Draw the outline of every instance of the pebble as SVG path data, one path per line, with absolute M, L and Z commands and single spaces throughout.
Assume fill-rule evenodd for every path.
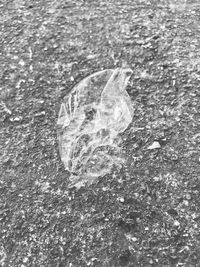
M 123 197 L 119 197 L 118 200 L 119 201 L 123 203 L 125 201 Z
M 20 115 L 19 117 L 11 118 L 10 119 L 11 122 L 18 122 L 22 120 L 22 117 Z
M 139 198 L 139 193 L 134 193 L 134 197 L 137 198 Z
M 23 260 L 24 264 L 25 263 L 29 260 L 28 259 L 26 256 Z
M 160 177 L 157 176 L 152 179 L 156 182 L 160 181 Z
M 95 54 L 91 54 L 87 56 L 87 59 L 90 60 L 96 58 L 98 56 Z
M 185 206 L 189 206 L 189 204 L 188 200 L 184 200 L 183 203 Z
M 176 227 L 180 226 L 180 224 L 178 220 L 175 220 L 174 222 L 174 226 L 178 226 Z
M 132 237 L 132 241 L 135 242 L 137 241 L 137 238 L 136 237 Z
M 187 200 L 190 200 L 191 198 L 191 196 L 188 192 L 185 197 L 186 197 Z
M 21 59 L 19 62 L 20 65 L 23 66 L 25 65 L 25 62 Z
M 42 183 L 41 187 L 41 191 L 44 192 L 48 190 L 49 190 L 50 185 L 49 182 L 45 182 L 43 183 Z
M 160 146 L 159 142 L 155 141 L 156 142 L 152 142 L 154 143 L 147 148 L 147 149 L 151 150 L 154 149 L 158 149 L 162 147 Z
M 46 114 L 45 111 L 41 111 L 43 112 L 37 113 L 36 112 L 35 117 L 40 117 L 45 115 Z

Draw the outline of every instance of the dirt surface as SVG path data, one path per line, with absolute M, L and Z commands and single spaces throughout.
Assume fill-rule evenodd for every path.
M 50 266 L 77 267 L 92 266 L 96 267 L 177 266 L 200 266 L 200 109 L 200 40 L 200 6 L 197 0 L 180 1 L 148 0 L 108 0 L 92 1 L 86 0 L 68 1 L 38 0 L 32 1 L 18 0 L 0 2 L 0 164 L 0 266 Z M 79 189 L 73 188 L 69 189 L 69 173 L 65 171 L 59 157 L 56 133 L 56 122 L 60 104 L 63 98 L 77 82 L 93 72 L 103 69 L 120 66 L 125 62 L 134 70 L 128 90 L 133 103 L 135 111 L 132 124 L 121 137 L 123 141 L 122 146 L 127 161 L 122 170 L 113 169 L 112 174 L 100 178 L 97 183 Z

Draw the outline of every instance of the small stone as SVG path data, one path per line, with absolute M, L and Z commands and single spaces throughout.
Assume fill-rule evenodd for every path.
M 45 111 L 41 111 L 43 112 L 37 113 L 36 112 L 35 117 L 41 117 L 45 115 L 46 114 Z
M 174 226 L 178 227 L 179 225 L 180 227 L 180 224 L 178 220 L 175 220 L 174 222 Z
M 156 182 L 160 181 L 160 177 L 157 176 L 152 179 Z
M 152 199 L 149 195 L 147 198 L 147 202 L 150 203 Z
M 35 229 L 31 226 L 28 227 L 30 228 L 28 228 L 30 232 L 33 232 L 34 230 Z
M 84 187 L 85 183 L 85 181 L 80 181 L 74 184 L 74 185 L 78 190 L 82 187 Z
M 38 102 L 39 104 L 43 104 L 45 102 L 44 99 L 39 99 Z
M 91 54 L 87 56 L 87 59 L 90 60 L 96 58 L 98 56 L 95 54 Z
M 21 79 L 17 82 L 16 87 L 18 89 L 22 86 L 20 85 L 26 81 L 22 79 Z
M 151 264 L 153 264 L 154 263 L 152 259 L 150 259 L 149 262 Z
M 19 117 L 11 118 L 10 117 L 10 121 L 14 122 L 18 122 L 22 120 L 22 117 L 20 115 Z
M 119 201 L 122 203 L 125 201 L 123 197 L 119 197 L 118 200 Z
M 16 185 L 12 182 L 11 187 L 11 188 L 15 189 L 13 188 L 16 188 Z
M 19 65 L 24 66 L 25 64 L 25 63 L 22 59 L 19 61 Z
M 184 200 L 183 203 L 185 206 L 189 206 L 189 201 L 188 200 Z
M 147 149 L 151 150 L 156 149 L 162 148 L 161 147 L 159 143 L 160 142 L 155 141 L 156 142 L 152 142 L 154 143 L 147 148 Z
M 50 185 L 49 182 L 44 182 L 43 184 L 42 182 L 41 191 L 44 192 L 46 191 L 49 190 Z
M 132 237 L 132 241 L 135 242 L 137 241 L 137 238 L 136 237 Z
M 17 54 L 16 56 L 15 54 L 12 58 L 13 60 L 17 60 L 18 58 Z
M 191 199 L 191 195 L 188 193 L 189 194 L 185 194 L 187 195 L 185 196 L 187 200 L 190 200 Z
M 23 259 L 23 263 L 26 263 L 28 261 L 28 257 L 26 257 Z
M 134 193 L 135 198 L 138 198 L 139 197 L 139 193 Z

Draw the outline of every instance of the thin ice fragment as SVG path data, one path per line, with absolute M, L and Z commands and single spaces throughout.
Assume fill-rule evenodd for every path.
M 58 125 L 58 136 L 60 156 L 67 170 L 71 172 L 71 179 L 72 183 L 92 182 L 98 177 L 109 173 L 114 165 L 120 166 L 124 163 L 119 146 L 119 133 L 124 132 L 131 122 L 133 114 L 133 109 L 130 97 L 126 91 L 126 87 L 133 71 L 128 68 L 122 69 L 118 68 L 114 70 L 108 69 L 93 74 L 87 77 L 74 87 L 70 93 L 65 97 L 60 109 L 57 125 Z

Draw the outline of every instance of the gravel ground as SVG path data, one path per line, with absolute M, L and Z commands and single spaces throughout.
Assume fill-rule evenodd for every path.
M 24 267 L 28 266 L 77 267 L 92 266 L 96 267 L 179 266 L 191 267 L 200 265 L 200 109 L 200 92 L 199 88 L 200 74 L 200 5 L 197 0 L 148 0 L 101 0 L 97 1 L 81 0 L 70 1 L 58 0 L 7 0 L 0 3 L 0 154 L 0 266 Z M 122 136 L 122 148 L 127 162 L 121 170 L 113 168 L 112 174 L 101 177 L 95 184 L 78 189 L 69 187 L 68 173 L 64 168 L 59 158 L 56 131 L 56 122 L 60 105 L 64 96 L 70 91 L 75 84 L 88 75 L 98 70 L 120 66 L 125 62 L 134 70 L 128 90 L 134 106 L 135 112 L 132 123 Z

